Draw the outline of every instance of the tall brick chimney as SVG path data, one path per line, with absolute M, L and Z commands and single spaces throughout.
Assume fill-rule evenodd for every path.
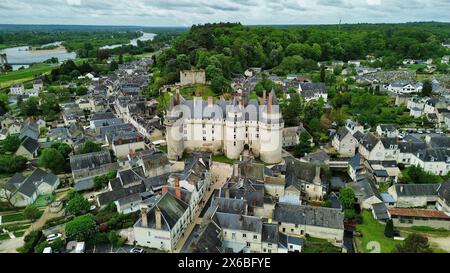
M 142 226 L 143 227 L 148 227 L 148 215 L 147 217 L 148 207 L 146 205 L 142 205 L 140 208 L 141 212 Z
M 179 176 L 175 176 L 175 178 L 174 187 L 178 187 L 176 188 L 180 187 L 180 180 Z
M 171 112 L 174 108 L 174 100 L 173 96 L 170 96 L 169 109 Z
M 162 188 L 162 194 L 164 194 L 168 192 L 168 185 L 164 185 Z
M 161 222 L 162 224 L 162 219 L 160 218 L 162 218 L 160 209 L 156 206 L 155 207 L 155 225 L 156 229 L 161 229 L 162 225 Z

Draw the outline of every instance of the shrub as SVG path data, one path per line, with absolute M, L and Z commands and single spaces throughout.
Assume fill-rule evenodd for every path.
M 391 238 L 395 237 L 394 236 L 394 228 L 393 221 L 390 219 L 389 219 L 386 224 L 384 233 L 386 237 Z
M 40 231 L 32 231 L 24 237 L 24 245 L 16 250 L 20 251 L 18 252 L 25 253 L 29 253 L 33 252 L 34 249 L 37 244 L 41 238 L 42 236 L 42 231 L 38 230 Z
M 358 214 L 355 216 L 356 223 L 359 224 L 363 224 L 363 219 L 362 215 Z

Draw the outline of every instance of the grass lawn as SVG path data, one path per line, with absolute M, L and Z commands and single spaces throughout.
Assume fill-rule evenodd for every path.
M 14 236 L 17 237 L 23 237 L 23 236 L 25 232 L 26 231 L 16 231 L 15 233 L 14 231 Z
M 209 85 L 202 85 L 198 84 L 193 86 L 183 87 L 180 89 L 180 93 L 185 99 L 190 100 L 196 95 L 201 96 L 205 101 L 210 96 L 215 97 L 217 97 L 216 96 Z
M 165 153 L 167 153 L 167 146 L 158 146 L 157 149 Z
M 322 239 L 311 237 L 307 237 L 304 246 L 302 250 L 302 253 L 342 253 L 341 249 L 337 247 L 332 245 L 331 243 L 324 239 Z
M 213 155 L 212 160 L 215 161 L 228 164 L 233 164 L 235 160 L 230 159 L 223 155 Z
M 41 76 L 39 75 L 45 74 L 51 71 L 54 67 L 49 64 L 45 64 L 41 63 L 43 64 L 38 64 L 34 65 L 31 67 L 26 69 L 9 72 L 5 74 L 1 74 L 0 77 L 0 88 L 3 88 L 11 85 L 15 83 L 19 83 L 31 80 L 36 76 Z
M 10 236 L 7 234 L 0 234 L 0 242 L 2 240 L 6 240 L 10 239 Z
M 21 221 L 26 220 L 25 215 L 24 216 L 23 212 L 18 212 L 20 213 L 16 213 L 4 215 L 2 217 L 2 223 L 13 222 L 17 221 Z
M 35 206 L 41 207 L 46 206 L 52 202 L 56 198 L 51 194 L 48 194 L 44 195 L 40 195 L 36 200 L 34 203 Z
M 363 236 L 362 238 L 356 237 L 362 244 L 359 250 L 361 252 L 371 252 L 367 248 L 368 244 L 372 242 L 376 242 L 380 244 L 382 253 L 391 253 L 395 246 L 400 243 L 400 242 L 390 238 L 385 237 L 384 232 L 385 226 L 374 219 L 370 211 L 362 211 L 363 220 L 363 224 L 357 226 L 357 231 L 361 233 Z

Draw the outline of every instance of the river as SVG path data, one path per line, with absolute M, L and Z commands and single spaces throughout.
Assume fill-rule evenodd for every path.
M 62 45 L 62 42 L 54 42 L 42 46 L 42 47 L 51 46 L 58 46 L 57 48 L 45 50 L 34 50 L 27 46 L 8 48 L 0 51 L 0 53 L 6 53 L 8 63 L 12 65 L 14 71 L 22 67 L 27 68 L 30 64 L 35 63 L 40 63 L 52 58 L 56 57 L 59 61 L 63 61 L 76 58 L 76 53 L 72 52 L 68 52 Z
M 105 46 L 101 47 L 101 49 L 112 49 L 127 45 L 130 45 L 137 46 L 137 42 L 140 41 L 146 41 L 153 40 L 156 35 L 157 34 L 152 33 L 148 33 L 142 32 L 143 35 L 141 37 L 134 39 L 130 40 L 130 42 L 126 44 L 117 44 Z
M 60 61 L 72 60 L 76 58 L 76 52 L 68 52 L 62 45 L 63 42 L 53 42 L 40 47 L 53 46 L 57 46 L 57 48 L 45 50 L 34 50 L 27 46 L 8 48 L 1 50 L 0 49 L 0 53 L 6 53 L 7 57 L 8 63 L 12 65 L 13 70 L 17 70 L 22 67 L 27 69 L 31 63 L 41 63 L 49 59 L 56 57 Z M 153 40 L 156 34 L 152 33 L 148 33 L 142 32 L 142 36 L 138 38 L 130 40 L 129 44 L 120 44 L 105 46 L 100 49 L 111 49 L 119 47 L 126 45 L 132 45 L 137 46 L 137 40 L 144 41 Z

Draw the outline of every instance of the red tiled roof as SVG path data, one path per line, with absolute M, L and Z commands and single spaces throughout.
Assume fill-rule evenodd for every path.
M 445 213 L 441 211 L 434 210 L 420 209 L 397 208 L 391 208 L 390 207 L 389 212 L 392 216 L 405 216 L 416 217 L 433 218 L 446 219 L 450 219 L 450 216 L 449 216 Z

